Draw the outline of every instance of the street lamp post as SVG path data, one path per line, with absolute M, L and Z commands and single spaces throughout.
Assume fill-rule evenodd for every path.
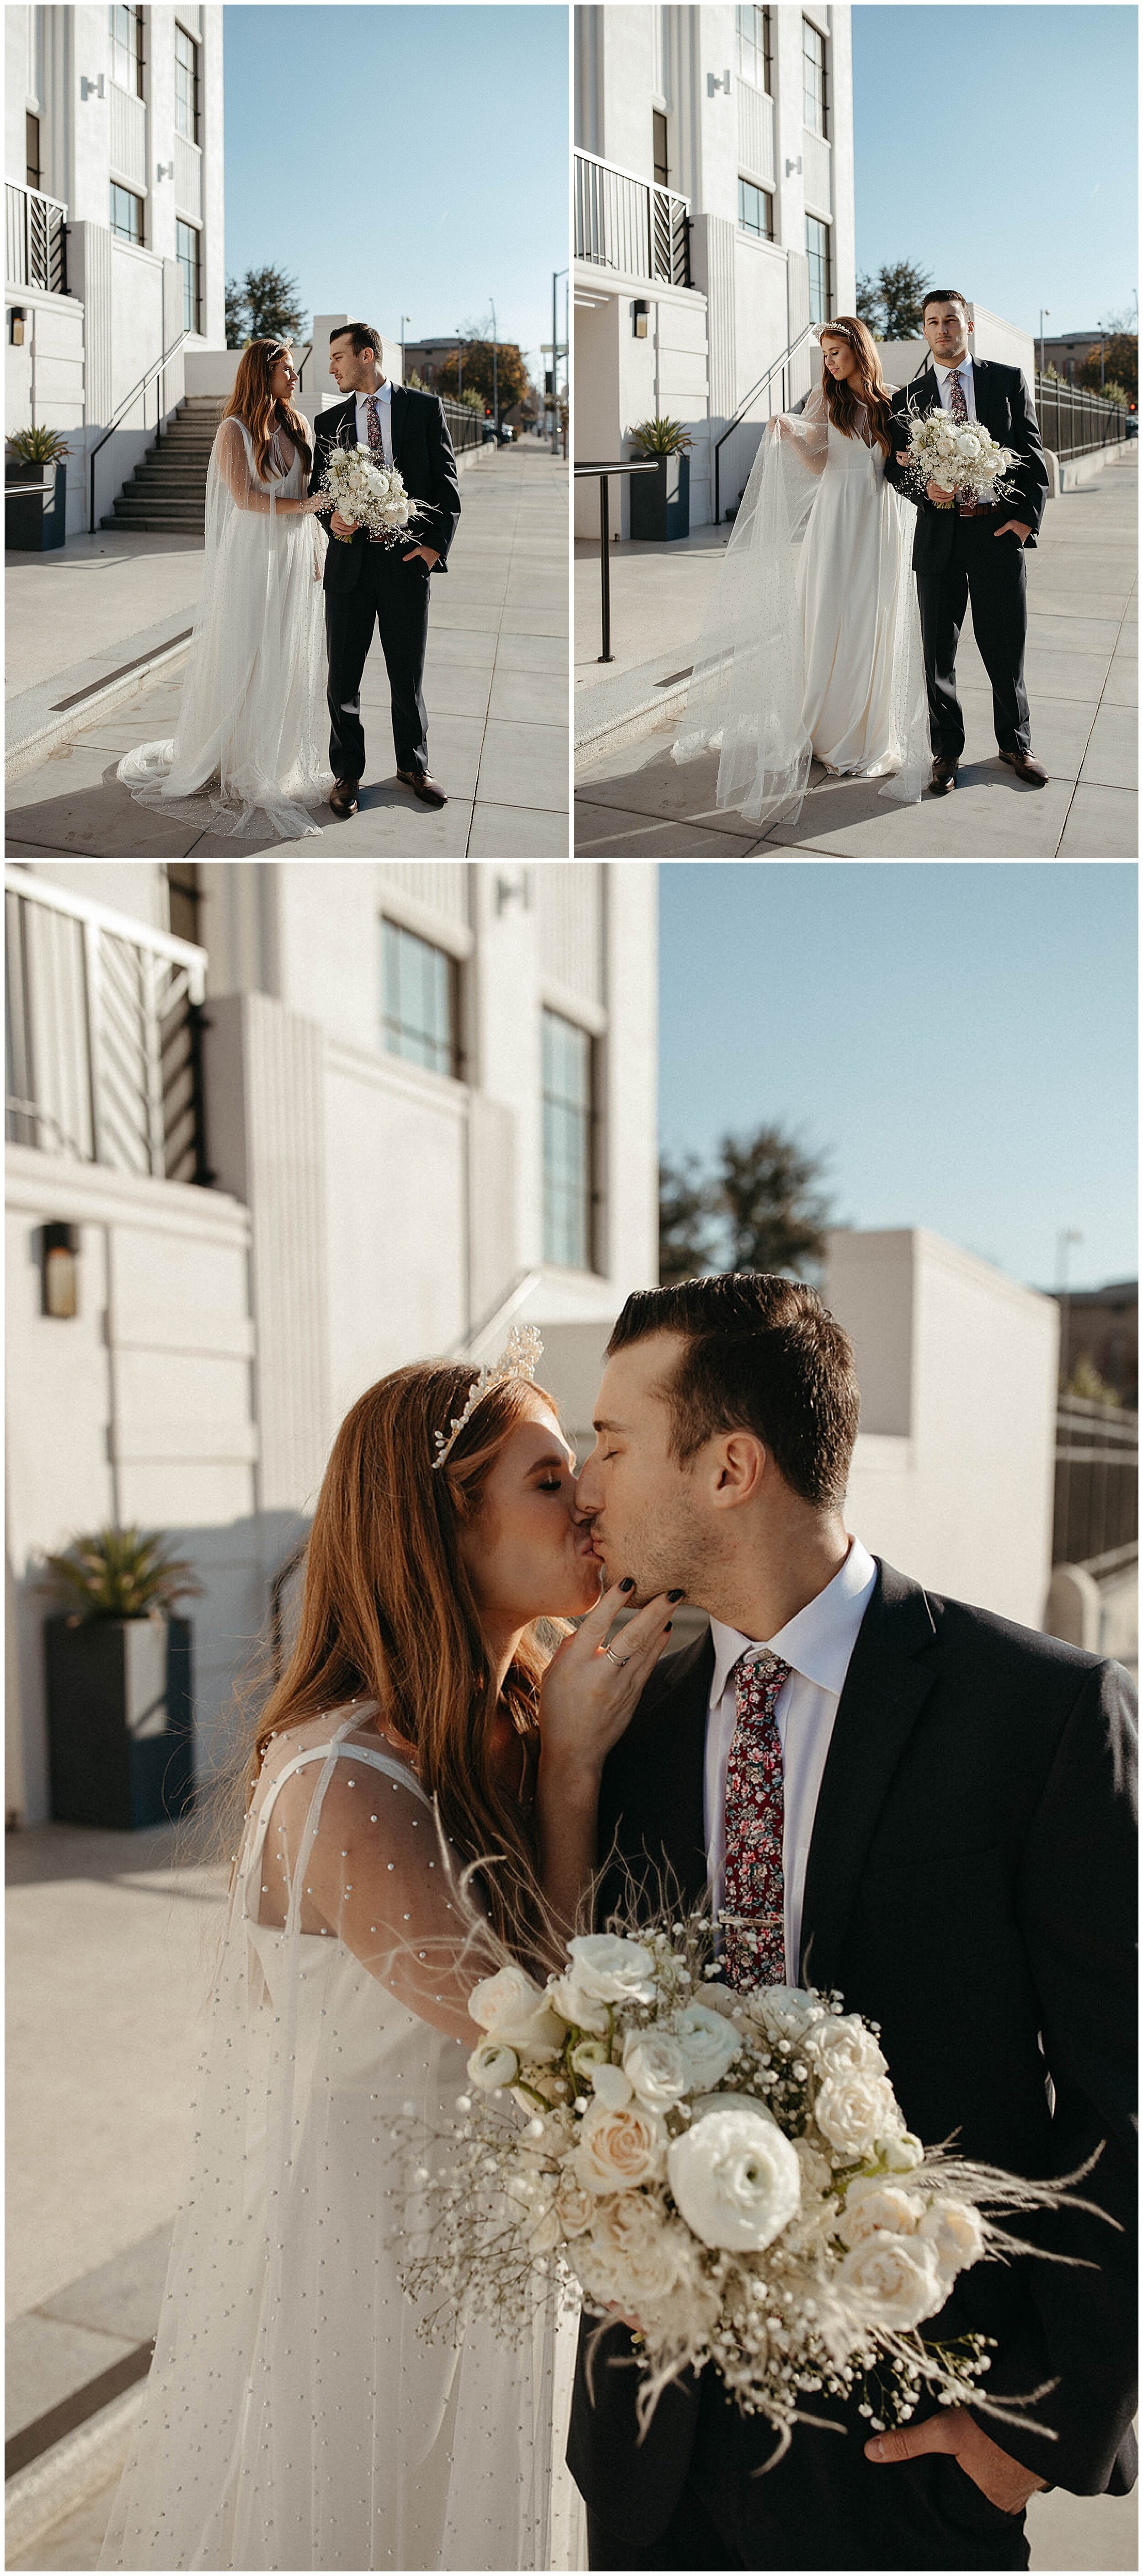
M 490 297 L 492 321 L 493 400 L 493 410 L 494 426 L 498 442 L 499 438 L 498 386 L 497 363 L 497 331 L 495 307 L 494 303 Z
M 552 455 L 559 456 L 559 436 L 557 386 L 558 361 L 557 284 L 559 276 L 568 276 L 567 269 L 553 273 L 552 284 Z
M 464 346 L 463 336 L 458 326 L 457 334 L 458 342 L 458 389 L 457 398 L 459 403 L 462 394 L 463 344 Z
M 1061 1311 L 1060 1374 L 1061 1387 L 1066 1385 L 1068 1376 L 1068 1334 L 1069 1300 L 1068 1276 L 1070 1247 L 1084 1241 L 1083 1232 L 1075 1228 L 1060 1229 L 1057 1238 L 1057 1295 Z
M 403 313 L 400 318 L 401 330 L 402 376 L 403 385 L 406 378 L 406 352 L 405 327 L 410 317 Z
M 1044 323 L 1045 315 L 1050 316 L 1051 308 L 1040 308 L 1040 374 L 1044 375 L 1045 369 L 1044 336 Z

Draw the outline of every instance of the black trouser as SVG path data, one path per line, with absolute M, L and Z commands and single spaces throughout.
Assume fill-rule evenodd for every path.
M 354 587 L 345 593 L 327 590 L 325 600 L 328 661 L 328 702 L 331 720 L 330 761 L 335 777 L 360 780 L 365 770 L 365 739 L 360 717 L 360 685 L 376 622 L 390 683 L 393 736 L 398 770 L 426 772 L 428 768 L 427 727 L 422 685 L 428 625 L 429 569 L 422 556 L 405 563 L 402 549 L 368 544 L 358 549 L 362 564 Z
M 1023 675 L 1027 622 L 1026 569 L 1021 541 L 1014 533 L 996 534 L 1005 514 L 999 508 L 977 517 L 955 516 L 948 557 L 940 567 L 920 565 L 917 574 L 933 754 L 958 759 L 964 749 L 964 723 L 955 683 L 956 651 L 967 602 L 971 601 L 974 636 L 992 686 L 996 738 L 1000 750 L 1028 752 L 1031 740 L 1029 710 Z

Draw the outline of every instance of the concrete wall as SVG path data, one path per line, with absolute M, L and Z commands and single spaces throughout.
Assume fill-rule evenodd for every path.
M 907 1229 L 881 1233 L 833 1232 L 830 1237 L 825 1302 L 854 1339 L 863 1413 L 847 1503 L 848 1524 L 875 1551 L 927 1584 L 1036 1628 L 1042 1624 L 1050 1571 L 1059 1313 L 1054 1301 L 1017 1285 L 996 1269 L 926 1231 Z

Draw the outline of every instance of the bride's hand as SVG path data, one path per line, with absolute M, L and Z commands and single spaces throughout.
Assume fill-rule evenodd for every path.
M 305 497 L 301 504 L 301 515 L 317 515 L 328 508 L 328 496 L 318 494 Z
M 640 1609 L 608 1647 L 608 1634 L 618 1614 L 626 1607 L 631 1584 L 610 1586 L 573 1635 L 563 1642 L 544 1674 L 540 1696 L 541 1758 L 545 1769 L 596 1782 L 607 1754 L 623 1734 L 671 1629 L 670 1610 L 682 1593 L 660 1595 Z

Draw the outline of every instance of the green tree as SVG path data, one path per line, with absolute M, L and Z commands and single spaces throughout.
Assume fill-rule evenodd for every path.
M 703 1172 L 698 1157 L 692 1153 L 675 1162 L 664 1155 L 659 1164 L 659 1284 L 673 1285 L 711 1269 L 711 1225 L 713 1191 L 711 1181 Z
M 1113 380 L 1126 390 L 1132 402 L 1138 400 L 1138 335 L 1120 332 L 1107 336 L 1103 343 L 1103 370 L 1105 395 L 1108 380 Z M 1097 345 L 1076 370 L 1076 382 L 1089 390 L 1099 391 L 1101 367 L 1100 349 Z
M 922 331 L 922 301 L 932 282 L 930 274 L 909 261 L 900 261 L 894 264 L 882 266 L 878 273 L 878 285 L 884 320 L 884 337 L 889 340 L 917 337 Z
M 818 1186 L 824 1174 L 825 1158 L 811 1152 L 776 1126 L 762 1126 L 750 1135 L 724 1135 L 719 1146 L 717 1194 L 731 1268 L 778 1272 L 803 1271 L 807 1264 L 816 1265 L 823 1259 L 831 1205 Z
M 496 347 L 496 375 L 500 416 L 528 395 L 530 385 L 527 370 L 518 344 L 498 343 Z M 465 342 L 460 365 L 460 380 L 465 392 L 476 391 L 482 399 L 482 407 L 491 413 L 493 402 L 493 361 L 492 344 L 482 339 Z M 456 399 L 459 353 L 453 352 L 442 361 L 437 371 L 437 391 Z
M 228 349 L 240 349 L 245 345 L 248 334 L 246 326 L 247 318 L 245 293 L 238 281 L 227 277 L 225 288 L 225 344 Z
M 246 325 L 239 346 L 260 338 L 298 339 L 305 327 L 305 308 L 298 300 L 297 281 L 281 269 L 266 267 L 247 271 L 241 283 Z
M 858 276 L 856 292 L 856 311 L 858 318 L 865 322 L 876 337 L 884 337 L 883 322 L 883 312 L 879 288 L 874 280 L 866 273 Z

